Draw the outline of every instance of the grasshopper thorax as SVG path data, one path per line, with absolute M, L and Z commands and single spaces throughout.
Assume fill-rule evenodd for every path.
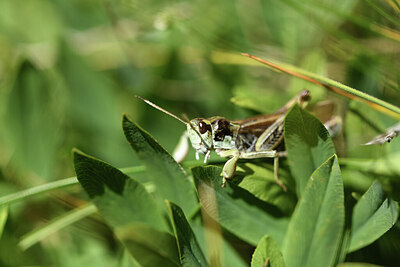
M 231 123 L 230 121 L 224 118 L 220 117 L 213 117 L 209 119 L 197 118 L 190 121 L 187 125 L 187 129 L 189 138 L 193 147 L 198 153 L 205 154 L 212 149 L 221 150 L 235 149 L 235 139 L 239 126 Z

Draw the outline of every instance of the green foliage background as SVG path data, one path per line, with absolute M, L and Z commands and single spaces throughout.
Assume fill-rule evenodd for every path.
M 400 48 L 400 3 L 396 0 L 379 1 L 333 0 L 283 1 L 266 0 L 170 1 L 103 0 L 97 1 L 2 0 L 0 8 L 0 197 L 31 187 L 75 175 L 70 151 L 75 147 L 118 168 L 123 168 L 150 192 L 153 188 L 141 166 L 152 166 L 148 155 L 132 153 L 121 127 L 121 114 L 126 112 L 168 151 L 172 152 L 184 128 L 183 124 L 153 109 L 133 96 L 140 95 L 178 115 L 185 112 L 190 118 L 220 115 L 232 119 L 274 111 L 303 88 L 310 89 L 314 102 L 327 99 L 335 101 L 338 113 L 343 117 L 343 132 L 334 139 L 345 190 L 346 216 L 361 225 L 376 213 L 360 208 L 353 215 L 349 211 L 364 192 L 377 192 L 372 200 L 367 196 L 353 208 L 376 205 L 377 210 L 399 200 L 399 180 L 400 140 L 381 146 L 360 146 L 398 121 L 371 109 L 364 104 L 337 96 L 323 89 L 295 78 L 272 71 L 240 55 L 244 52 L 294 65 L 309 71 L 326 76 L 398 106 L 400 102 L 399 54 Z M 129 263 L 124 244 L 137 245 L 137 237 L 127 236 L 123 229 L 114 236 L 119 220 L 112 222 L 99 216 L 79 184 L 14 204 L 0 210 L 0 265 L 115 266 Z M 266 181 L 261 178 L 270 174 L 271 164 L 246 162 L 239 166 L 244 174 L 248 168 L 258 171 L 240 181 L 239 186 L 251 192 L 260 200 L 272 205 L 285 215 L 293 213 L 299 187 L 283 195 L 270 180 Z M 395 265 L 400 247 L 400 225 L 397 221 L 392 229 L 377 240 L 364 240 L 366 247 L 351 243 L 346 261 L 358 261 L 384 265 Z M 232 246 L 224 249 L 227 255 L 236 255 L 233 260 L 238 266 L 250 262 L 253 249 L 260 237 L 255 225 L 254 236 L 238 236 L 239 230 L 221 219 L 224 235 Z M 164 211 L 176 219 L 174 223 L 186 225 L 181 216 L 182 211 L 189 220 L 201 220 L 189 211 L 194 206 L 192 192 L 184 189 L 185 195 L 173 194 L 177 199 L 170 198 Z M 222 210 L 252 215 L 257 212 L 243 203 L 234 203 L 235 208 L 221 206 Z M 282 160 L 282 177 L 288 184 L 293 183 L 287 163 L 292 164 L 290 156 L 288 161 Z M 24 237 L 49 222 L 54 230 L 36 231 L 37 241 L 27 241 Z M 276 248 L 282 240 L 275 240 L 278 244 L 267 242 L 272 237 L 264 237 L 261 245 L 277 256 Z M 196 165 L 192 149 L 184 168 Z M 218 200 L 224 203 L 226 193 L 217 191 Z M 191 226 L 197 237 L 201 230 L 191 221 Z M 172 232 L 160 242 L 169 242 Z M 157 207 L 165 200 L 156 197 Z M 285 245 L 284 257 L 291 248 Z M 190 200 L 179 203 L 179 197 Z M 296 229 L 292 221 L 288 229 Z M 192 250 L 198 250 L 191 240 Z M 206 170 L 194 169 L 195 174 Z M 185 228 L 185 236 L 192 234 Z M 259 190 L 264 185 L 269 191 Z M 219 161 L 214 154 L 212 160 Z M 265 253 L 259 249 L 258 255 Z M 276 261 L 281 262 L 279 254 Z

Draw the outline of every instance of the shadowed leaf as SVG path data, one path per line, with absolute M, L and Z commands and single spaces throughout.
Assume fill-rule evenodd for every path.
M 163 263 L 163 266 L 179 266 L 179 261 L 175 239 L 171 234 L 167 233 L 167 228 L 163 217 L 157 206 L 155 201 L 140 183 L 130 178 L 117 169 L 106 163 L 75 150 L 74 155 L 75 170 L 79 181 L 89 195 L 101 214 L 105 220 L 114 230 L 117 236 L 123 243 L 135 260 L 143 266 L 156 266 Z
M 167 201 L 166 203 L 169 210 L 175 235 L 177 239 L 179 252 L 182 266 L 208 266 L 206 260 L 193 232 L 181 208 L 175 204 Z
M 198 191 L 203 190 L 205 196 L 215 193 L 217 203 L 210 203 L 213 198 L 206 198 L 200 199 L 202 205 L 210 216 L 221 224 L 225 228 L 250 244 L 256 245 L 265 234 L 272 236 L 278 243 L 282 243 L 283 238 L 287 225 L 287 218 L 277 218 L 271 214 L 278 214 L 278 211 L 255 197 L 247 191 L 229 182 L 225 188 L 221 188 L 221 178 L 220 174 L 222 169 L 214 166 L 208 167 L 196 167 L 192 169 Z M 215 211 L 213 207 L 218 207 Z
M 128 226 L 123 227 L 116 230 L 116 234 L 123 242 L 125 246 L 130 253 L 141 266 L 151 267 L 156 266 L 180 266 L 178 252 L 176 245 L 176 241 L 174 236 L 168 233 L 157 230 L 147 225 L 139 224 L 134 223 Z
M 382 188 L 379 182 L 375 181 L 368 190 L 361 198 L 354 207 L 352 221 L 351 235 L 349 251 L 350 252 L 357 250 L 370 244 L 376 240 L 391 228 L 396 223 L 398 216 L 398 204 L 394 201 L 386 197 Z
M 130 178 L 117 169 L 104 162 L 75 150 L 74 155 L 75 170 L 79 181 L 108 223 L 115 228 L 129 224 L 133 222 L 140 222 L 148 224 L 160 230 L 166 230 L 167 228 L 154 200 L 147 192 L 141 184 Z

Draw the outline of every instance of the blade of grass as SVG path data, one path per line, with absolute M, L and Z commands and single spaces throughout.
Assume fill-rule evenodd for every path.
M 4 196 L 0 197 L 0 205 L 10 204 L 19 201 L 54 190 L 78 184 L 78 181 L 76 177 L 71 177 L 63 179 L 30 188 L 14 193 Z M 119 169 L 124 173 L 136 173 L 145 171 L 145 166 L 136 166 L 134 167 L 130 167 Z
M 400 13 L 400 1 L 398 0 L 386 0 L 386 1 L 396 12 Z
M 48 183 L 30 188 L 14 193 L 1 197 L 0 198 L 0 205 L 9 204 L 28 198 L 43 193 L 53 190 L 69 186 L 74 185 L 78 183 L 78 181 L 76 177 L 69 177 L 71 178 L 67 178 L 53 182 Z
M 23 250 L 25 250 L 56 232 L 98 211 L 94 204 L 89 204 L 70 211 L 53 220 L 44 226 L 34 230 L 28 233 L 22 237 L 18 245 Z
M 375 1 L 368 0 L 364 1 L 373 9 L 383 17 L 387 19 L 389 21 L 395 25 L 400 26 L 400 22 L 399 22 L 398 18 L 390 14 L 383 9 L 377 5 Z
M 355 99 L 360 100 L 364 102 L 376 110 L 383 113 L 398 119 L 400 118 L 400 108 L 377 98 L 360 91 L 328 78 L 318 75 L 296 67 L 287 64 L 277 63 L 271 62 L 246 53 L 241 54 L 259 62 L 275 69 L 310 82 L 318 85 L 336 93 L 346 97 L 350 99 Z
M 28 198 L 55 190 L 78 184 L 79 183 L 75 175 L 74 177 L 71 177 L 40 185 L 10 194 L 0 197 L 0 205 L 11 204 Z M 131 174 L 143 172 L 145 171 L 145 166 L 134 166 L 132 167 L 121 168 L 120 171 L 126 174 L 128 173 Z M 182 164 L 185 167 L 190 167 L 194 166 L 199 165 L 199 161 L 189 161 Z M 148 186 L 144 186 L 150 191 L 152 184 Z
M 0 206 L 0 240 L 1 238 L 5 224 L 7 220 L 8 214 L 8 207 L 7 205 L 4 205 Z

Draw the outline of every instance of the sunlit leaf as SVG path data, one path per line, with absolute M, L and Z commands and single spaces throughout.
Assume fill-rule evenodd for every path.
M 285 130 L 285 144 L 288 156 L 289 165 L 291 169 L 291 172 L 296 181 L 296 190 L 299 195 L 301 195 L 312 173 L 323 163 L 335 153 L 334 145 L 324 125 L 316 118 L 308 112 L 296 105 L 289 112 L 286 117 L 284 126 Z
M 258 198 L 277 207 L 279 209 L 285 214 L 289 214 L 293 211 L 296 204 L 297 199 L 294 191 L 284 192 L 280 186 L 276 182 L 273 171 L 273 166 L 270 164 L 263 164 L 245 163 L 243 165 L 243 169 L 248 172 L 240 182 L 239 186 L 245 189 L 251 193 Z M 290 173 L 286 170 L 280 167 L 279 172 L 279 178 L 286 184 L 293 179 L 289 179 Z M 239 166 L 238 170 L 242 169 Z
M 160 202 L 166 199 L 174 202 L 180 206 L 185 212 L 190 213 L 196 208 L 197 204 L 194 188 L 184 173 L 182 168 L 162 146 L 149 134 L 133 122 L 125 115 L 123 118 L 123 127 L 125 135 L 130 144 L 146 167 L 148 174 L 150 180 L 154 182 L 157 192 L 161 198 Z
M 338 255 L 344 228 L 344 196 L 342 179 L 336 155 L 334 155 L 324 163 L 313 173 L 304 190 L 302 197 L 299 202 L 290 221 L 284 242 L 282 251 L 287 266 L 334 266 L 336 259 Z
M 276 243 L 271 237 L 267 235 L 268 236 L 264 236 L 258 244 L 252 258 L 251 266 L 254 267 L 264 266 L 277 267 L 284 267 L 285 263 L 282 254 L 279 249 L 278 245 Z

